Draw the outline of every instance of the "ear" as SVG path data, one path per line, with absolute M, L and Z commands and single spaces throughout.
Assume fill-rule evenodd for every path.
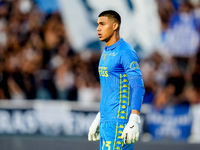
M 114 31 L 118 29 L 119 25 L 117 22 L 114 22 L 113 25 L 113 29 Z

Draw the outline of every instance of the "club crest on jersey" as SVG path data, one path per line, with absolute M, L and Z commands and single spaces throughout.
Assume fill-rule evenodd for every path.
M 139 69 L 139 63 L 138 65 L 137 61 L 133 61 L 130 65 L 130 69 L 132 70 Z
M 108 54 L 104 54 L 103 57 L 103 62 L 104 62 L 107 55 Z

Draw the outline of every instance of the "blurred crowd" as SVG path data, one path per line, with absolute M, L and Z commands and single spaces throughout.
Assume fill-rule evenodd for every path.
M 71 48 L 66 35 L 66 31 L 63 25 L 61 17 L 59 13 L 55 12 L 51 14 L 46 14 L 40 11 L 34 1 L 18 0 L 6 1 L 0 1 L 0 99 L 44 99 L 49 100 L 53 99 L 70 100 L 75 101 L 79 99 L 82 100 L 99 100 L 99 85 L 97 68 L 98 64 L 99 54 L 97 53 L 92 54 L 87 52 L 79 53 L 75 53 L 73 49 Z
M 161 42 L 157 49 L 150 55 L 146 58 L 142 59 L 141 64 L 144 80 L 146 91 L 144 102 L 148 103 L 152 103 L 156 108 L 160 109 L 168 105 L 174 105 L 183 103 L 188 104 L 196 104 L 200 102 L 200 46 L 199 42 L 200 32 L 200 1 L 192 0 L 157 0 L 158 8 L 158 13 L 160 17 L 161 25 Z
M 57 12 L 46 14 L 40 11 L 34 1 L 18 0 L 0 0 L 0 99 L 4 100 L 13 99 L 24 99 L 31 100 L 35 99 L 81 101 L 100 101 L 100 89 L 98 73 L 98 64 L 101 53 L 100 51 L 86 51 L 76 52 L 70 45 L 70 41 L 62 21 L 61 15 Z M 174 104 L 183 103 L 194 104 L 200 102 L 200 46 L 199 42 L 200 32 L 200 4 L 198 0 L 157 0 L 158 8 L 158 13 L 160 17 L 161 27 L 161 42 L 156 50 L 149 55 L 140 58 L 140 64 L 143 75 L 146 92 L 144 99 L 144 103 L 150 103 L 154 105 L 158 108 L 161 108 L 168 104 Z

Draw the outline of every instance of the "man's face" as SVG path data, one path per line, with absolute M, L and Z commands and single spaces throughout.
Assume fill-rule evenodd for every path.
M 100 16 L 102 17 L 99 17 L 97 22 L 98 26 L 97 28 L 99 40 L 102 41 L 108 42 L 113 35 L 114 31 L 114 25 L 113 27 L 114 21 L 113 19 L 109 19 L 109 18 L 105 16 Z

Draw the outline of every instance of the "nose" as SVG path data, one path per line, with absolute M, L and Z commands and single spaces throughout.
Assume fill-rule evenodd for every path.
M 97 31 L 101 30 L 99 28 L 99 24 L 96 29 Z

